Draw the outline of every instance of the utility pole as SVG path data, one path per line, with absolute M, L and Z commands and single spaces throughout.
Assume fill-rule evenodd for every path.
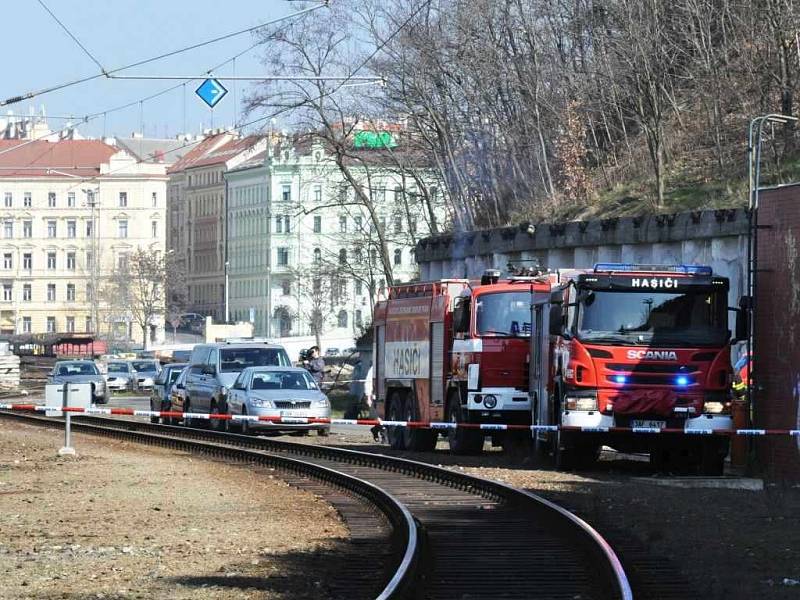
M 90 300 L 91 304 L 92 324 L 95 336 L 95 338 L 99 332 L 98 299 L 97 280 L 98 267 L 97 266 L 99 261 L 97 239 L 97 226 L 95 214 L 95 210 L 98 205 L 99 186 L 96 188 L 85 188 L 82 190 L 87 196 L 86 202 L 90 209 L 90 225 L 91 229 L 90 244 L 92 259 L 90 271 L 90 277 L 92 296 Z

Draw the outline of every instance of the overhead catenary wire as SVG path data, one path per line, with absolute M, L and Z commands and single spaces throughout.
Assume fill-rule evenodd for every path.
M 98 67 L 101 71 L 101 73 L 105 73 L 106 69 L 100 62 L 86 47 L 66 26 L 52 11 L 45 3 L 43 0 L 37 0 L 43 8 L 79 47 Z
M 272 24 L 303 15 L 327 6 L 327 1 L 266 22 L 261 24 L 232 32 L 207 40 L 119 67 L 65 82 L 5 99 L 0 102 L 0 106 L 6 106 L 49 93 L 101 78 L 107 78 L 116 73 L 161 60 L 244 34 L 253 32 Z

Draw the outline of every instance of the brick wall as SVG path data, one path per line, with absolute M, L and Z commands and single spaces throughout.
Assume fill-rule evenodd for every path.
M 755 405 L 755 427 L 797 429 L 800 400 L 800 185 L 790 185 L 761 192 L 758 220 L 757 269 L 755 308 L 754 373 L 756 390 Z M 775 437 L 759 440 L 758 449 L 759 462 L 773 478 L 800 481 L 800 438 Z

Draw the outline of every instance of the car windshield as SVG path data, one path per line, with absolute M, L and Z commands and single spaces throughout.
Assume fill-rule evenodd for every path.
M 476 325 L 478 335 L 487 336 L 530 336 L 531 326 L 531 296 L 529 292 L 499 292 L 495 293 L 480 294 L 477 301 Z
M 589 291 L 580 304 L 578 322 L 578 335 L 581 340 L 636 345 L 644 344 L 660 346 L 683 344 L 718 346 L 726 343 L 729 335 L 727 328 L 727 298 L 725 293 L 698 290 L 683 293 L 597 291 Z
M 124 363 L 110 363 L 107 369 L 109 373 L 129 373 L 130 371 L 129 366 Z
M 98 373 L 97 367 L 91 363 L 71 363 L 69 364 L 59 365 L 57 372 L 57 376 L 93 375 L 99 374 Z
M 157 364 L 153 361 L 133 361 L 131 364 L 134 370 L 138 372 L 148 372 L 157 371 Z
M 317 389 L 316 385 L 311 377 L 306 372 L 273 371 L 268 372 L 258 372 L 253 374 L 251 385 L 251 390 L 310 390 Z
M 248 367 L 261 366 L 291 366 L 285 351 L 281 348 L 249 348 L 226 348 L 220 350 L 220 372 L 239 372 Z

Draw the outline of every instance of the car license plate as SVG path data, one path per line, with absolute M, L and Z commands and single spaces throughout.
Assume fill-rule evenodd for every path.
M 631 420 L 631 427 L 635 428 L 663 429 L 666 428 L 666 421 L 658 420 Z
M 304 411 L 300 410 L 284 410 L 280 412 L 282 418 L 283 417 L 301 417 L 305 416 Z

